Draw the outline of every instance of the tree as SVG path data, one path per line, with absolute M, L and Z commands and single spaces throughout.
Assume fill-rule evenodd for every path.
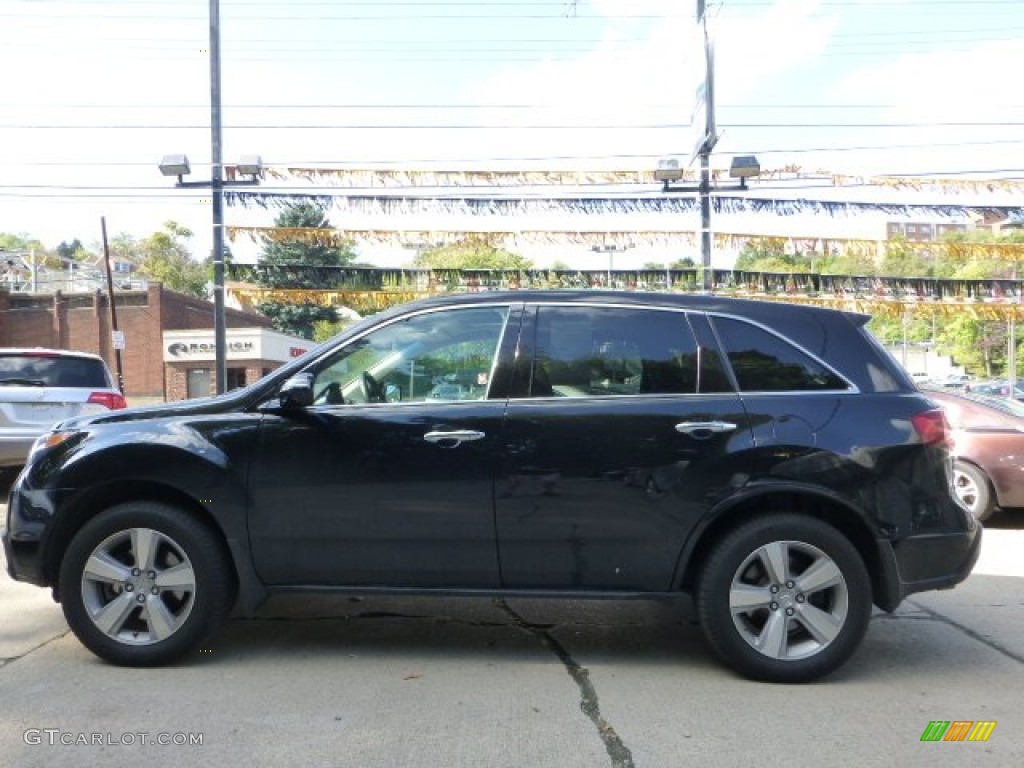
M 985 377 L 991 377 L 1004 370 L 1006 365 L 1007 337 L 1007 325 L 1004 321 L 975 318 L 965 313 L 959 313 L 943 324 L 938 334 L 939 345 L 953 353 L 958 361 L 969 369 L 978 372 L 982 372 Z
M 934 261 L 922 255 L 908 244 L 906 238 L 900 236 L 889 240 L 885 245 L 885 251 L 880 270 L 880 275 L 898 277 L 928 277 L 934 275 L 935 268 Z
M 173 221 L 166 221 L 163 230 L 154 233 L 135 244 L 136 258 L 130 260 L 138 262 L 140 272 L 152 280 L 163 284 L 166 288 L 197 297 L 207 297 L 207 285 L 211 277 L 208 267 L 192 258 L 187 242 L 193 235 L 191 231 Z M 133 244 L 129 239 L 122 239 L 119 245 L 129 247 Z
M 270 266 L 333 267 L 350 265 L 356 257 L 351 245 L 326 245 L 297 234 L 294 238 L 281 241 L 267 241 L 260 259 L 260 264 Z M 291 204 L 281 212 L 275 221 L 275 227 L 294 229 L 332 229 L 324 209 L 314 203 L 304 201 Z M 270 273 L 271 277 L 263 279 L 264 284 L 274 288 L 330 288 L 318 280 L 315 271 L 311 270 L 307 276 L 297 272 L 289 273 L 288 284 L 284 285 Z
M 430 249 L 419 254 L 415 261 L 416 267 L 435 269 L 490 270 L 527 270 L 532 268 L 532 262 L 521 255 L 497 248 L 485 243 L 468 240 L 463 242 Z
M 86 249 L 77 237 L 70 243 L 63 241 L 57 246 L 56 251 L 58 255 L 65 259 L 80 259 L 82 254 L 86 253 Z
M 266 242 L 260 260 L 261 265 L 275 267 L 330 267 L 347 266 L 353 262 L 355 255 L 351 245 L 328 245 L 297 233 L 295 237 L 287 240 Z M 275 328 L 285 333 L 311 339 L 315 337 L 318 328 L 338 323 L 338 314 L 333 307 L 325 307 L 311 301 L 285 302 L 274 300 L 258 304 L 259 311 L 271 318 Z M 289 205 L 274 221 L 278 228 L 331 229 L 325 210 L 316 204 L 306 201 Z M 259 282 L 267 287 L 282 289 L 307 288 L 332 288 L 334 284 L 326 284 L 315 269 L 303 270 L 270 270 L 261 275 Z
M 268 301 L 258 304 L 258 310 L 272 320 L 274 327 L 284 333 L 312 340 L 316 339 L 316 329 L 325 323 L 333 328 L 338 322 L 338 314 L 333 307 L 319 305 L 312 302 L 297 302 Z
M 785 238 L 762 237 L 747 243 L 737 258 L 734 268 L 741 271 L 750 271 L 784 273 L 805 273 L 811 271 L 811 262 L 802 256 L 785 253 Z
M 0 251 L 25 252 L 32 250 L 45 250 L 40 242 L 26 233 L 15 234 L 13 233 L 0 233 Z

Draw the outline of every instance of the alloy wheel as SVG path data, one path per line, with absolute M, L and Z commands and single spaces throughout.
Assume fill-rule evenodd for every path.
M 735 628 L 746 643 L 763 655 L 777 660 L 795 660 L 815 655 L 835 640 L 845 625 L 849 608 L 849 592 L 841 570 L 831 558 L 815 546 L 799 541 L 775 541 L 761 546 L 747 557 L 735 571 L 729 591 L 729 606 Z
M 149 528 L 131 528 L 116 532 L 99 543 L 88 556 L 81 577 L 82 600 L 89 618 L 100 631 L 118 642 L 131 645 L 146 645 L 163 641 L 179 630 L 189 617 L 195 601 L 197 580 L 193 565 L 181 546 L 166 534 Z

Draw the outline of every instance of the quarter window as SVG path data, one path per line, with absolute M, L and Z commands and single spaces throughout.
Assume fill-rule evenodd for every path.
M 741 391 L 786 391 L 841 390 L 848 389 L 848 384 L 836 374 L 791 344 L 761 328 L 752 324 L 728 318 L 714 318 L 713 323 L 732 367 Z

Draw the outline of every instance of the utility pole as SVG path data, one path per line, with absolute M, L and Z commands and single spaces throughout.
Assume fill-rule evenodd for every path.
M 119 335 L 114 293 L 107 232 L 105 217 L 101 217 L 101 226 L 105 271 L 108 294 L 109 312 L 112 345 L 114 349 L 116 372 L 119 390 L 124 394 L 124 381 L 121 348 L 116 341 Z
M 705 12 L 705 0 L 697 0 L 696 19 L 703 43 L 704 71 L 704 110 L 705 124 L 702 131 L 703 140 L 699 148 L 700 170 L 699 194 L 701 221 L 702 290 L 709 293 L 714 289 L 712 263 L 710 154 L 717 140 L 714 110 L 714 91 L 713 58 L 707 31 Z
M 216 394 L 222 394 L 226 391 L 227 379 L 226 348 L 227 344 L 225 300 L 225 276 L 223 226 L 224 187 L 223 182 L 220 38 L 219 0 L 210 0 L 209 7 L 211 127 L 211 172 L 213 256 L 215 358 Z

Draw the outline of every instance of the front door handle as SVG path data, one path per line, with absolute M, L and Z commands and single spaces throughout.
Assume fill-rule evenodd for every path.
M 721 421 L 709 421 L 707 422 L 683 422 L 675 425 L 675 431 L 697 438 L 705 439 L 709 438 L 714 434 L 729 432 L 737 429 L 738 425 L 734 423 Z
M 423 439 L 428 442 L 440 445 L 443 447 L 455 447 L 459 445 L 463 442 L 467 442 L 479 440 L 485 437 L 485 433 L 473 430 L 454 430 L 452 431 L 432 431 L 425 434 Z

